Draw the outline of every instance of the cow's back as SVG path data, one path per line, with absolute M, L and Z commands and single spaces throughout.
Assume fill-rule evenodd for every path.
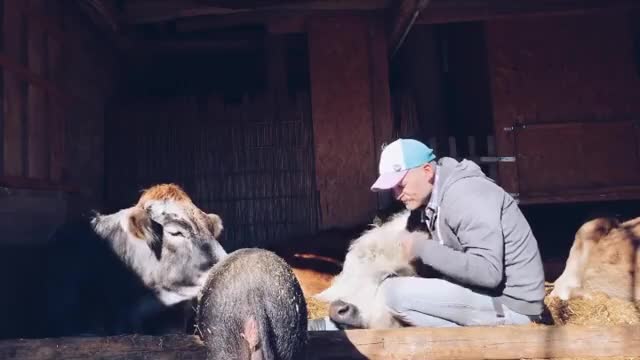
M 583 289 L 588 292 L 597 291 L 603 292 L 610 296 L 630 300 L 640 298 L 640 217 L 625 222 L 614 228 L 593 245 L 585 269 L 583 281 Z
M 68 336 L 88 333 L 106 335 L 127 331 L 126 322 L 120 321 L 137 299 L 148 293 L 139 279 L 115 254 L 106 240 L 99 237 L 92 229 L 89 218 L 82 218 L 62 226 L 55 232 L 47 245 L 47 259 L 44 274 L 47 286 L 47 336 Z

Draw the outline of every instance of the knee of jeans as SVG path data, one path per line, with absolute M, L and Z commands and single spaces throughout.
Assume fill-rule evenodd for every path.
M 401 292 L 398 286 L 395 285 L 393 281 L 386 280 L 381 286 L 380 290 L 382 293 L 383 300 L 386 306 L 391 313 L 396 314 L 400 314 L 404 312 L 406 308 L 405 304 L 406 298 L 399 292 Z

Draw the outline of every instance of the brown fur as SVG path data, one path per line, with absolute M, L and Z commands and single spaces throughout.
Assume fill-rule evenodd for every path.
M 565 299 L 597 292 L 602 292 L 609 296 L 626 300 L 640 299 L 640 252 L 638 248 L 640 241 L 640 217 L 621 223 L 612 219 L 600 218 L 589 221 L 580 227 L 576 234 L 564 272 L 556 281 L 552 295 L 560 296 Z
M 203 226 L 207 227 L 214 237 L 218 238 L 224 229 L 222 220 L 220 216 L 212 213 L 206 214 L 196 207 L 189 195 L 178 185 L 171 183 L 155 184 L 143 191 L 136 206 L 144 208 L 147 202 L 157 200 L 167 200 L 176 201 L 182 203 L 189 208 L 189 213 L 193 215 L 194 222 L 199 226 Z
M 148 216 L 143 209 L 135 207 L 132 210 L 131 216 L 129 218 L 129 232 L 135 237 L 142 240 L 150 238 L 151 228 L 151 224 L 150 220 Z
M 180 186 L 170 183 L 165 184 L 157 184 L 151 187 L 144 190 L 143 191 L 139 200 L 136 206 L 143 206 L 147 201 L 156 200 L 170 200 L 188 203 L 192 203 L 191 199 L 188 195 Z

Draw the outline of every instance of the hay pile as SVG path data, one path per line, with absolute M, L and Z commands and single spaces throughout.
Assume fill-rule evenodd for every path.
M 304 296 L 307 303 L 308 319 L 316 319 L 328 316 L 328 311 L 329 305 L 314 298 L 310 296 Z
M 577 325 L 640 325 L 640 300 L 635 303 L 615 298 L 611 298 L 602 293 L 595 293 L 588 298 L 575 298 L 568 301 L 564 301 L 557 298 L 545 297 L 545 303 L 546 307 L 541 324 L 546 325 L 566 325 L 570 324 Z M 309 320 L 328 316 L 328 304 L 319 301 L 310 296 L 306 296 Z M 553 288 L 553 284 L 546 283 L 546 294 L 549 294 Z
M 592 294 L 587 298 L 576 298 L 565 301 L 556 298 L 546 297 L 545 300 L 546 309 L 543 320 L 543 324 L 562 325 L 572 324 L 577 325 L 635 325 L 640 324 L 640 300 L 632 302 L 616 298 L 611 298 L 603 293 L 596 292 Z M 546 283 L 546 293 L 549 294 L 553 288 L 552 284 Z

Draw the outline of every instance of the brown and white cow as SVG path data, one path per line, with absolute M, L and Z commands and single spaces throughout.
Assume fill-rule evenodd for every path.
M 554 287 L 550 295 L 564 300 L 583 295 L 587 296 L 594 292 L 602 292 L 612 297 L 628 300 L 640 300 L 640 216 L 622 223 L 610 218 L 598 218 L 585 223 L 577 231 L 563 272 L 554 283 Z
M 382 281 L 391 276 L 414 276 L 418 274 L 419 268 L 403 256 L 400 240 L 408 236 L 425 236 L 425 233 L 409 231 L 406 226 L 410 215 L 410 211 L 404 211 L 392 216 L 389 220 L 366 231 L 352 242 L 345 258 L 342 271 L 334 279 L 330 287 L 314 297 L 319 300 L 330 303 L 329 318 L 340 324 L 341 312 L 346 310 L 357 313 L 358 328 L 394 328 L 403 326 L 399 321 L 395 319 L 387 309 L 382 293 L 378 291 Z
M 97 214 L 63 226 L 56 232 L 48 244 L 47 254 L 48 258 L 46 276 L 48 304 L 47 321 L 49 327 L 47 336 L 63 336 L 87 333 L 104 335 L 137 332 L 155 332 L 145 326 L 145 321 L 179 303 L 196 298 L 204 286 L 209 270 L 219 261 L 228 255 L 217 240 L 223 228 L 219 215 L 205 213 L 197 207 L 179 187 L 169 184 L 162 184 L 144 191 L 137 205 L 107 215 Z

